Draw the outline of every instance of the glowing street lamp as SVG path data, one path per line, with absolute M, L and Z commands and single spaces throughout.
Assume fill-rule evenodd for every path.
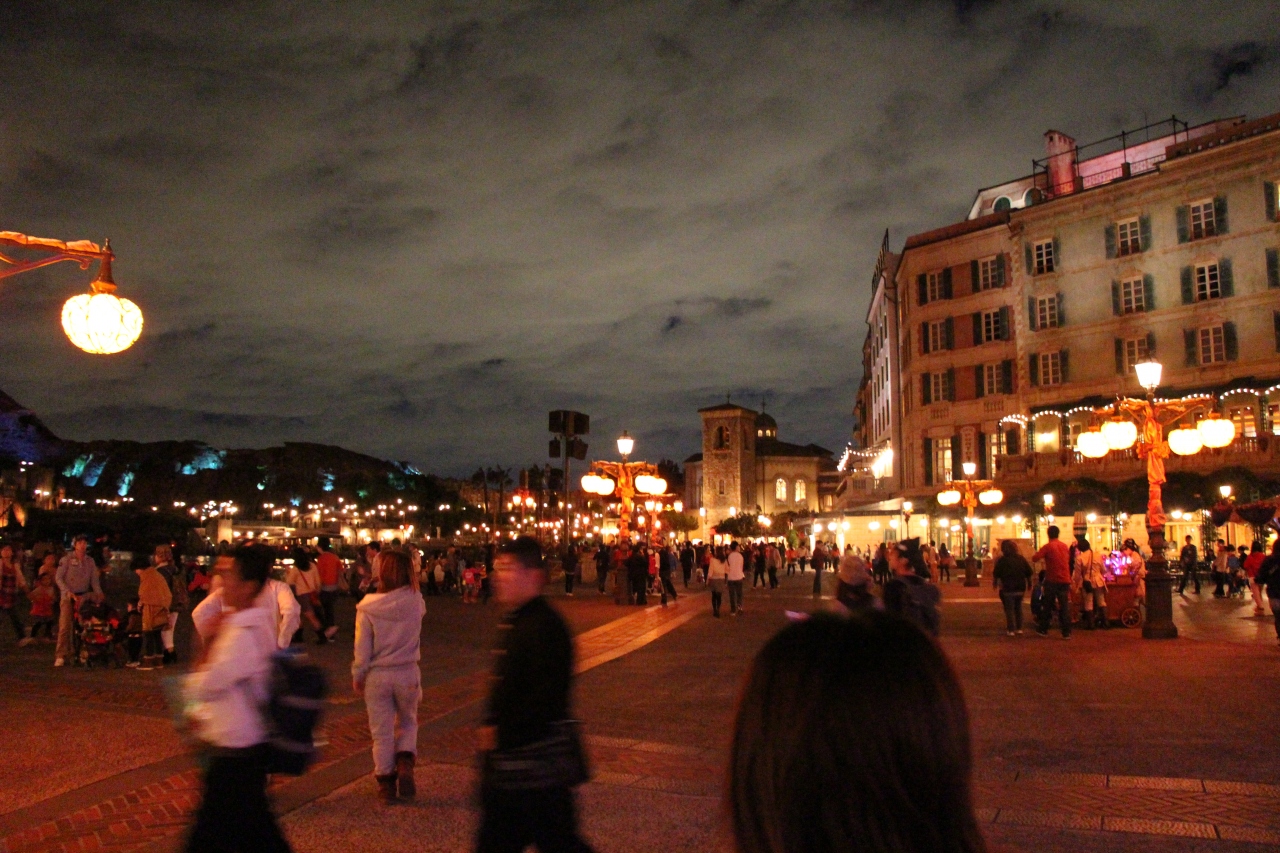
M 617 448 L 619 453 L 622 457 L 625 463 L 634 449 L 634 440 L 625 429 L 623 433 L 617 440 Z

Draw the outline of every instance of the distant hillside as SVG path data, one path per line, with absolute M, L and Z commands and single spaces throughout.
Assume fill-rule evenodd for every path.
M 62 443 L 36 415 L 0 390 L 0 459 L 7 458 L 15 462 L 20 461 L 42 462 L 63 452 Z

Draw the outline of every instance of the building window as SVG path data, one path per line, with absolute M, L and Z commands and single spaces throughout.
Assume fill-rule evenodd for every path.
M 930 402 L 950 401 L 953 397 L 953 387 L 952 374 L 948 371 L 928 374 L 928 379 L 930 383 Z
M 929 302 L 946 298 L 945 289 L 944 274 L 941 270 L 937 272 L 929 273 L 927 277 L 927 297 Z
M 1124 340 L 1124 366 L 1126 374 L 1133 372 L 1133 366 L 1150 355 L 1148 337 Z
M 982 336 L 981 343 L 988 343 L 1003 340 L 1005 337 L 1003 330 L 1001 311 L 982 312 Z
M 1201 365 L 1226 362 L 1226 355 L 1224 330 L 1222 326 L 1200 328 L 1198 332 L 1199 342 L 1199 356 Z
M 1001 363 L 983 365 L 983 386 L 982 390 L 984 395 L 1007 394 L 1012 390 L 1005 386 L 1006 371 Z
M 724 426 L 719 426 L 715 428 L 713 447 L 718 450 L 727 449 L 729 446 L 729 430 Z
M 1191 239 L 1198 239 L 1214 235 L 1218 232 L 1213 199 L 1209 199 L 1190 205 L 1189 215 L 1190 235 Z
M 1135 219 L 1117 223 L 1117 254 L 1121 256 L 1139 253 L 1141 248 L 1139 220 Z
M 1267 421 L 1270 427 L 1272 434 L 1280 435 L 1280 403 L 1276 403 L 1272 402 L 1267 404 Z
M 1034 267 L 1034 274 L 1038 275 L 1055 272 L 1056 264 L 1053 239 L 1034 243 L 1033 249 Z
M 1221 298 L 1222 294 L 1220 268 L 1217 262 L 1205 265 L 1199 265 L 1195 267 L 1195 297 L 1197 301 Z
M 1036 329 L 1054 328 L 1059 325 L 1058 300 L 1056 296 L 1037 298 L 1036 303 Z
M 927 324 L 927 333 L 926 352 L 935 352 L 947 349 L 946 325 L 944 320 L 937 322 L 932 322 Z
M 1235 424 L 1237 437 L 1254 438 L 1258 435 L 1255 411 L 1252 405 L 1233 407 L 1228 408 L 1227 413 L 1228 418 Z
M 978 262 L 978 278 L 976 284 L 978 290 L 983 291 L 1001 287 L 1001 275 L 999 258 L 991 258 Z
M 1039 384 L 1043 386 L 1057 385 L 1062 383 L 1060 352 L 1039 353 Z
M 1006 438 L 1005 433 L 1001 430 L 997 429 L 995 432 L 987 436 L 986 440 L 987 460 L 987 472 L 995 472 L 997 469 L 997 458 L 1006 454 Z
M 934 484 L 938 485 L 951 482 L 953 478 L 951 438 L 934 439 L 933 443 L 933 462 Z
M 786 501 L 787 485 L 785 478 L 780 477 L 776 479 L 775 486 L 775 499 L 778 501 Z
M 725 479 L 719 479 L 717 489 L 719 496 L 724 496 L 726 492 L 725 483 Z
M 1121 309 L 1123 314 L 1138 313 L 1146 310 L 1144 284 L 1143 279 L 1139 277 L 1121 282 Z
M 805 480 L 801 479 L 796 479 L 794 486 L 794 498 L 796 502 L 798 502 L 807 500 L 807 484 Z

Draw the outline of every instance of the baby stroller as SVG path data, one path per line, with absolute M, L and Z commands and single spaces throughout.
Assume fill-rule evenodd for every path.
M 76 609 L 76 629 L 75 636 L 77 648 L 76 661 L 91 669 L 96 662 L 108 667 L 120 663 L 116 652 L 117 642 L 116 633 L 117 621 L 111 608 L 104 603 L 96 602 L 86 597 L 79 604 Z

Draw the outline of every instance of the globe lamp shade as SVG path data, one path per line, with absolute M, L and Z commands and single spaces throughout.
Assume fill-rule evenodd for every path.
M 97 292 L 95 287 L 95 292 L 71 297 L 64 305 L 61 318 L 64 331 L 73 344 L 84 351 L 93 354 L 115 354 L 129 348 L 140 336 L 143 326 L 143 316 L 136 304 L 127 299 L 120 298 L 109 292 Z
M 630 455 L 634 448 L 634 439 L 629 436 L 628 432 L 624 430 L 622 436 L 617 439 L 617 447 L 620 455 L 625 457 Z
M 1220 448 L 1225 447 L 1233 441 L 1235 436 L 1235 424 L 1214 414 L 1198 423 L 1197 427 L 1205 447 L 1214 448 Z
M 1076 450 L 1083 456 L 1093 459 L 1102 458 L 1110 452 L 1111 448 L 1106 438 L 1100 430 L 1093 429 L 1080 433 L 1076 442 Z
M 957 490 L 950 490 L 942 492 L 937 495 L 937 501 L 939 505 L 946 506 L 956 505 L 961 499 L 961 493 Z
M 1180 428 L 1171 431 L 1168 437 L 1168 442 L 1171 452 L 1181 456 L 1188 456 L 1196 454 L 1202 449 L 1204 442 L 1198 429 L 1188 428 Z
M 610 496 L 614 491 L 615 487 L 615 483 L 611 478 L 605 477 L 600 477 L 597 484 L 596 493 L 602 496 Z
M 1106 422 L 1101 428 L 1101 432 L 1110 448 L 1116 450 L 1123 450 L 1133 446 L 1137 438 L 1137 428 L 1133 422 L 1119 418 L 1115 418 Z
M 583 490 L 588 493 L 595 494 L 599 486 L 599 481 L 601 478 L 594 474 L 586 474 L 581 479 L 581 485 Z
M 1145 390 L 1154 391 L 1160 384 L 1162 373 L 1162 366 L 1160 362 L 1151 359 L 1138 362 L 1133 366 L 1140 384 Z
M 963 462 L 962 465 L 964 476 L 968 477 L 972 477 L 976 474 L 977 466 L 975 462 Z
M 1003 498 L 1003 492 L 997 489 L 990 489 L 979 493 L 978 500 L 984 505 L 990 506 L 1001 502 Z

